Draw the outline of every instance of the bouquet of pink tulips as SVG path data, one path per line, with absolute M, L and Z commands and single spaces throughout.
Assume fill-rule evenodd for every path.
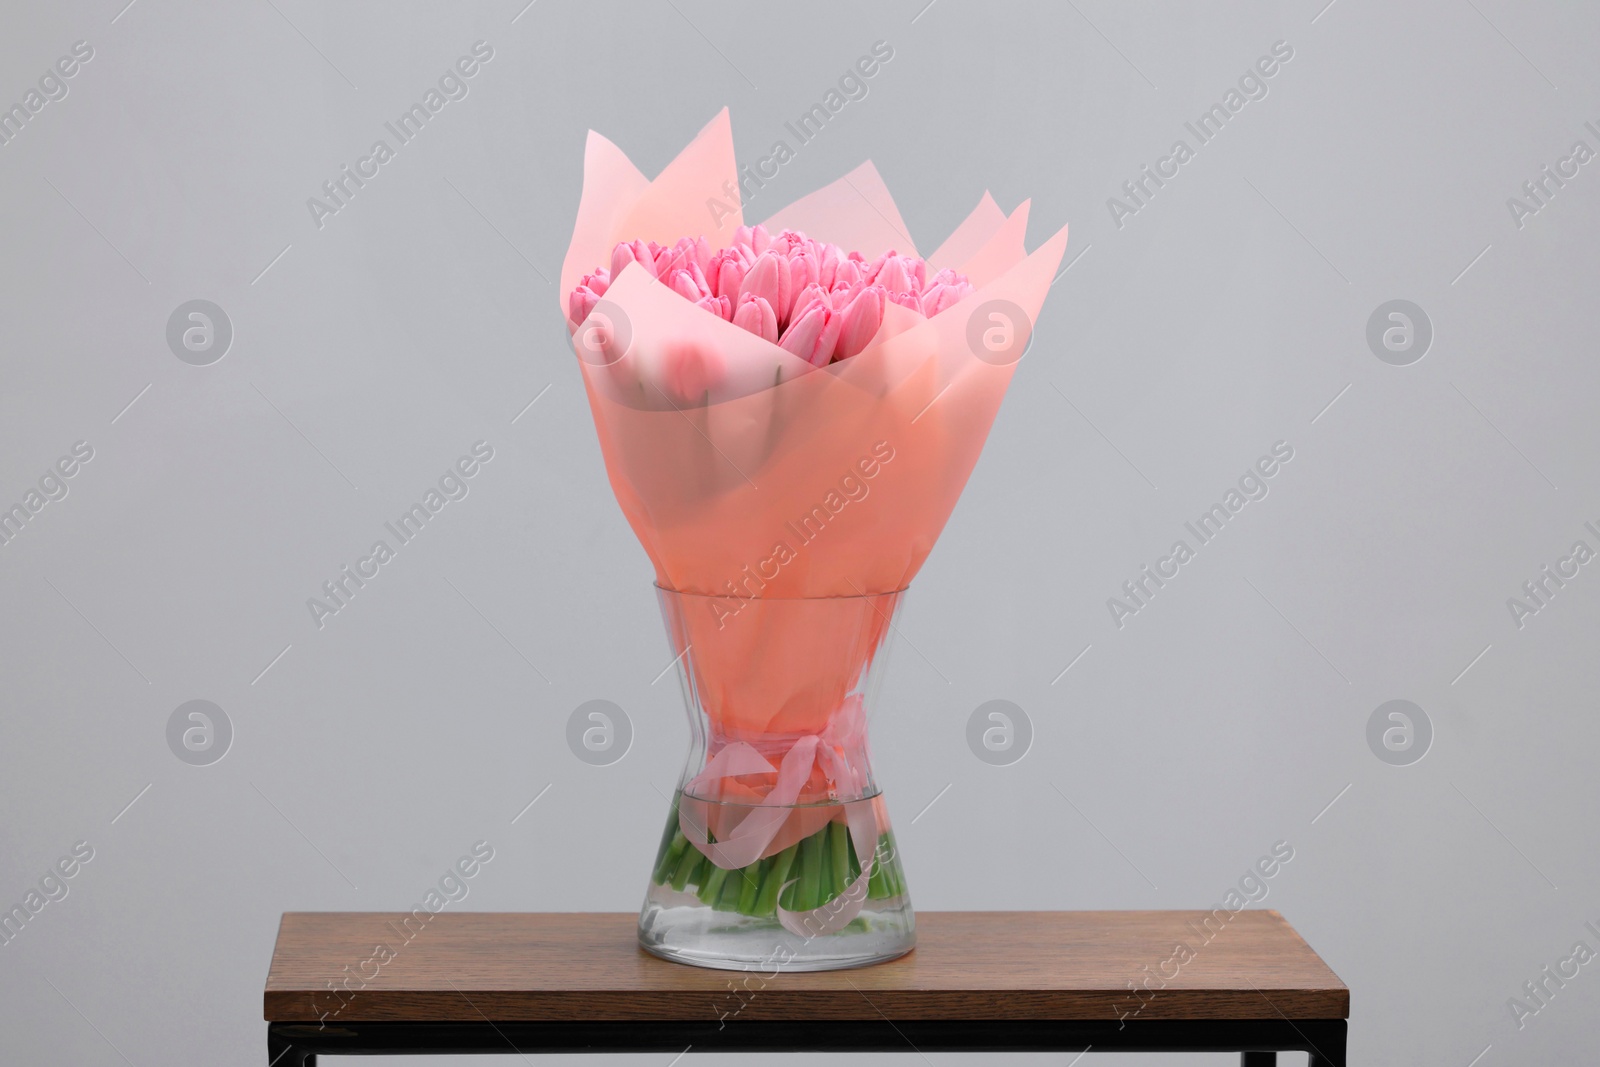
M 871 163 L 750 227 L 723 200 L 739 179 L 725 110 L 652 182 L 612 144 L 591 131 L 586 156 L 584 190 L 560 285 L 566 314 L 614 494 L 670 595 L 669 631 L 691 703 L 704 719 L 653 874 L 662 892 L 697 888 L 701 901 L 723 911 L 775 916 L 790 932 L 843 930 L 870 900 L 905 896 L 898 864 L 882 861 L 889 822 L 866 763 L 863 677 L 889 631 L 889 616 L 943 527 L 976 461 L 1066 245 L 1064 229 L 1031 254 L 1024 249 L 1027 204 L 1005 216 L 988 195 L 937 251 L 921 257 Z M 826 615 L 769 603 L 836 603 L 858 597 L 866 604 L 849 628 L 816 625 Z

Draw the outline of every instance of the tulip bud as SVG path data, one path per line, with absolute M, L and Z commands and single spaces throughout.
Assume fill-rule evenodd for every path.
M 890 293 L 913 293 L 917 287 L 915 276 L 909 268 L 906 257 L 890 255 L 868 279 L 869 282 L 881 285 Z
M 921 294 L 920 301 L 922 314 L 930 318 L 955 305 L 975 290 L 964 278 L 954 283 L 936 282 Z
M 688 258 L 684 267 L 694 280 L 697 287 L 703 294 L 710 294 L 714 292 L 696 259 Z
M 721 296 L 705 296 L 696 301 L 697 306 L 714 314 L 726 321 L 730 318 L 731 303 L 727 297 Z
M 600 297 L 586 285 L 580 285 L 569 295 L 569 317 L 574 327 L 581 325 L 588 317 Z
M 770 235 L 764 226 L 758 225 L 753 227 L 741 226 L 735 231 L 734 244 L 748 250 L 757 255 L 767 250 L 771 241 Z
M 613 250 L 610 268 L 610 277 L 615 280 L 629 263 L 637 262 L 647 270 L 653 278 L 657 276 L 653 255 L 643 242 L 620 242 Z
M 811 250 L 803 248 L 789 252 L 788 259 L 793 287 L 797 293 L 809 285 L 818 283 L 820 276 L 820 264 Z
M 779 334 L 776 317 L 770 304 L 763 298 L 756 296 L 747 296 L 742 301 L 733 316 L 732 323 L 772 343 L 777 343 Z
M 838 342 L 833 356 L 835 360 L 851 357 L 862 351 L 877 333 L 882 323 L 886 300 L 885 290 L 879 286 L 868 286 L 855 293 L 839 315 L 842 323 Z
M 752 261 L 742 248 L 735 247 L 720 251 L 713 260 L 712 271 L 707 277 L 709 291 L 726 296 L 731 300 L 736 300 L 739 294 L 740 287 Z
M 687 257 L 685 251 L 677 247 L 660 247 L 651 242 L 656 276 L 660 279 L 670 278 L 672 272 L 682 268 Z
M 596 294 L 603 296 L 608 289 L 611 278 L 610 272 L 605 268 L 598 268 L 595 272 L 582 277 L 579 284 L 586 287 Z
M 694 239 L 692 247 L 692 253 L 694 261 L 703 275 L 708 270 L 714 253 L 704 235 Z
M 922 313 L 920 299 L 916 294 L 908 292 L 897 292 L 886 290 L 887 300 L 900 305 L 920 314 Z
M 696 301 L 711 294 L 702 291 L 689 271 L 682 269 L 677 269 L 672 272 L 668 281 L 669 287 L 692 302 Z
M 856 256 L 838 261 L 835 278 L 832 288 L 836 290 L 841 289 L 852 289 L 862 284 L 865 279 L 865 273 L 861 262 Z
M 818 367 L 827 365 L 831 360 L 838 341 L 842 319 L 828 310 L 822 303 L 813 303 L 784 331 L 779 341 L 779 346 Z
M 790 322 L 798 318 L 814 304 L 818 304 L 831 311 L 834 307 L 832 295 L 818 284 L 811 284 L 803 288 L 796 296 L 789 316 Z
M 830 290 L 834 288 L 838 269 L 842 256 L 837 245 L 819 245 L 815 252 L 818 263 L 818 276 L 816 281 L 825 288 Z
M 738 294 L 740 301 L 748 294 L 764 297 L 777 315 L 781 327 L 787 323 L 793 303 L 794 294 L 788 260 L 768 250 L 759 256 L 742 281 Z

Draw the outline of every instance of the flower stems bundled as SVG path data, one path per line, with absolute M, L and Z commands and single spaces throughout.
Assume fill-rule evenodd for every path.
M 785 850 L 734 871 L 718 867 L 689 842 L 679 828 L 675 809 L 664 834 L 651 881 L 679 892 L 693 891 L 700 902 L 713 908 L 754 917 L 774 917 L 779 903 L 788 911 L 809 911 L 834 899 L 861 874 L 861 866 L 845 821 L 837 820 Z M 879 860 L 868 882 L 868 899 L 883 900 L 905 892 L 904 878 L 897 861 L 892 831 L 884 831 L 877 844 Z

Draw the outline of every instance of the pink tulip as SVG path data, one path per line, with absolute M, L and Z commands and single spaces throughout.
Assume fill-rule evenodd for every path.
M 581 325 L 588 318 L 599 298 L 598 294 L 585 285 L 580 285 L 569 295 L 569 317 L 574 327 Z
M 767 300 L 758 296 L 747 296 L 741 302 L 732 319 L 733 324 L 761 337 L 770 343 L 778 343 L 779 333 L 776 316 Z
M 752 261 L 746 258 L 743 250 L 736 247 L 719 251 L 713 258 L 711 268 L 706 275 L 710 291 L 728 297 L 732 300 L 738 297 L 740 287 Z
M 759 224 L 753 227 L 741 226 L 735 232 L 735 244 L 750 250 L 758 255 L 768 249 L 771 239 L 767 229 Z
M 832 288 L 837 289 L 852 289 L 862 284 L 865 279 L 863 264 L 859 258 L 852 255 L 852 257 L 838 260 Z
M 910 257 L 900 256 L 891 252 L 880 258 L 867 273 L 866 281 L 881 285 L 891 293 L 912 293 L 920 291 L 923 279 L 921 275 L 925 268 L 923 261 Z
M 814 304 L 818 304 L 831 311 L 834 306 L 830 293 L 821 286 L 816 284 L 811 284 L 802 289 L 795 298 L 789 317 L 791 321 L 798 318 Z
M 889 301 L 921 314 L 920 298 L 914 293 L 908 292 L 897 292 L 886 290 L 886 296 Z
M 713 254 L 713 250 L 704 236 L 700 236 L 690 242 L 692 256 L 702 275 L 709 269 Z M 683 241 L 690 241 L 686 237 Z
M 687 249 L 678 246 L 670 247 L 660 247 L 651 242 L 651 248 L 653 252 L 656 277 L 661 278 L 667 278 L 675 270 L 681 269 L 690 257 Z
M 862 351 L 877 333 L 882 323 L 886 300 L 885 290 L 879 286 L 868 286 L 858 291 L 838 315 L 842 323 L 836 348 L 833 356 L 835 360 L 851 357 Z
M 938 272 L 930 283 L 923 291 L 920 298 L 920 309 L 923 315 L 930 318 L 953 306 L 975 291 L 972 285 L 962 276 L 951 270 L 947 269 Z
M 693 277 L 698 288 L 705 293 L 714 293 L 715 289 L 710 284 L 697 260 L 690 258 L 686 264 L 686 268 Z
M 664 379 L 669 397 L 674 403 L 680 405 L 704 403 L 708 398 L 709 391 L 717 386 L 724 376 L 725 365 L 721 353 L 687 342 L 679 342 L 666 349 L 663 355 Z
M 839 265 L 843 256 L 836 245 L 818 245 L 815 251 L 818 264 L 818 274 L 815 280 L 824 287 L 830 289 L 834 286 Z
M 621 242 L 613 249 L 609 273 L 612 279 L 616 279 L 628 264 L 637 262 L 652 274 L 652 278 L 657 276 L 653 254 L 643 242 L 635 241 L 633 242 Z
M 706 296 L 696 301 L 697 306 L 719 316 L 726 321 L 730 319 L 731 313 L 731 301 L 726 296 Z
M 669 287 L 692 302 L 698 301 L 703 297 L 711 295 L 708 291 L 704 291 L 689 271 L 680 268 L 673 271 L 668 282 Z
M 790 256 L 799 251 L 808 251 L 815 255 L 820 246 L 816 241 L 797 231 L 789 230 L 784 230 L 777 237 L 773 238 L 769 248 L 779 251 L 783 255 Z
M 863 277 L 869 282 L 873 282 L 891 258 L 898 254 L 892 249 L 881 254 L 869 264 L 863 264 Z
M 834 314 L 820 303 L 812 303 L 784 332 L 778 342 L 780 347 L 818 367 L 827 365 L 831 360 L 837 344 L 843 322 L 842 317 Z
M 793 249 L 788 255 L 788 259 L 793 287 L 797 293 L 807 286 L 818 283 L 820 279 L 820 264 L 813 250 L 807 246 Z
M 596 271 L 581 278 L 579 284 L 586 287 L 596 294 L 603 296 L 610 284 L 611 274 L 606 268 L 598 268 Z
M 746 294 L 764 297 L 777 315 L 781 327 L 787 323 L 793 303 L 794 293 L 788 260 L 769 250 L 759 256 L 742 281 L 738 295 L 741 302 Z
M 827 324 L 829 312 L 822 304 L 813 303 L 785 329 L 778 343 L 781 348 L 810 362 L 818 340 Z

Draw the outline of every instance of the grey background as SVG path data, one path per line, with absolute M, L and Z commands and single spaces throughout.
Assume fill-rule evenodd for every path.
M 816 4 L 754 12 L 732 3 L 191 3 L 10 3 L 0 15 L 0 102 L 15 101 L 80 38 L 96 55 L 0 154 L 4 386 L 0 393 L 0 497 L 8 508 L 78 439 L 96 456 L 0 555 L 0 901 L 8 907 L 80 839 L 96 856 L 0 955 L 0 1060 L 84 1064 L 261 1062 L 260 992 L 279 911 L 407 907 L 479 838 L 497 850 L 458 908 L 636 909 L 686 735 L 646 563 L 611 496 L 553 287 L 577 204 L 585 129 L 600 129 L 652 175 L 725 103 L 742 156 L 760 155 L 878 39 L 895 57 L 751 206 L 759 218 L 872 157 L 927 254 L 990 187 L 1004 209 L 1033 196 L 1032 243 L 1071 221 L 1068 257 L 969 488 L 912 591 L 874 725 L 875 750 L 918 908 L 1167 908 L 1211 905 L 1279 839 L 1296 849 L 1268 895 L 1353 988 L 1352 1062 L 1457 1066 L 1576 1062 L 1592 1049 L 1600 979 L 1588 966 L 1519 1032 L 1506 1003 L 1600 920 L 1595 704 L 1600 577 L 1590 565 L 1520 630 L 1505 602 L 1600 518 L 1592 314 L 1600 163 L 1591 163 L 1519 230 L 1505 202 L 1600 120 L 1600 11 L 1580 5 L 1444 0 L 1202 4 Z M 496 50 L 469 89 L 319 231 L 304 204 L 480 38 Z M 415 542 L 319 631 L 306 603 L 478 439 L 496 456 Z M 1140 614 L 1116 628 L 1105 603 L 1279 439 L 1295 458 Z M 1105 204 L 1280 39 L 1295 51 L 1268 88 L 1120 229 Z M 1410 367 L 1381 363 L 1364 342 L 1368 314 L 1389 299 L 1415 300 L 1434 323 L 1432 351 Z M 581 763 L 563 740 L 570 712 L 589 699 L 615 700 L 632 717 L 633 749 L 610 767 Z M 1431 717 L 1433 750 L 1412 766 L 1387 765 L 1366 744 L 1367 718 L 1390 699 L 1414 700 Z M 973 708 L 1011 699 L 1032 718 L 1033 750 L 1011 767 L 981 763 L 964 740 Z M 164 340 L 172 309 L 203 297 L 231 316 L 232 351 L 211 367 L 180 362 Z M 167 718 L 193 698 L 223 707 L 235 734 L 225 759 L 194 767 L 167 749 Z

